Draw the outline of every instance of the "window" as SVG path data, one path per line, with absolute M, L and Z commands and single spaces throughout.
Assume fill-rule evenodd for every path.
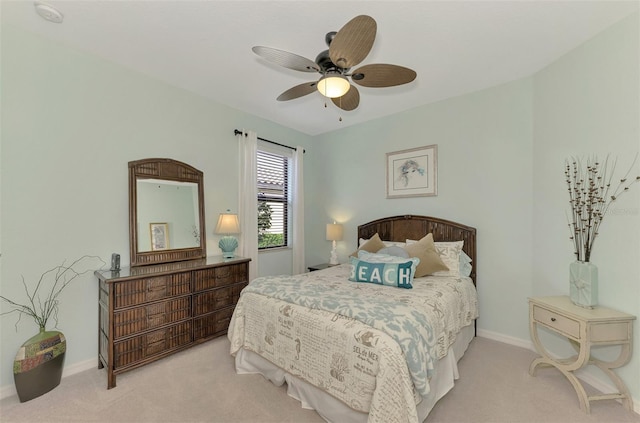
M 258 150 L 257 155 L 258 229 L 258 250 L 289 246 L 288 238 L 290 216 L 289 197 L 289 155 L 263 150 Z

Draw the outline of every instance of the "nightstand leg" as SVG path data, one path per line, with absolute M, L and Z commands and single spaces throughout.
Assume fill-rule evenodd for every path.
M 538 330 L 538 326 L 536 322 L 532 320 L 530 323 L 530 334 L 536 351 L 541 355 L 542 361 L 536 364 L 543 364 L 544 361 L 549 365 L 560 368 L 560 365 L 564 371 L 573 371 L 582 368 L 589 361 L 590 349 L 590 345 L 585 345 L 571 341 L 579 354 L 570 358 L 562 359 L 554 359 L 548 351 L 544 347 L 539 339 Z M 534 367 L 533 362 L 529 373 L 533 376 Z
M 586 414 L 590 414 L 590 405 L 589 398 L 584 388 L 581 383 L 578 379 L 573 373 L 566 371 L 561 368 L 557 367 L 565 376 L 569 380 L 577 394 L 580 405 L 580 407 Z
M 630 344 L 622 345 L 619 357 L 615 360 L 611 362 L 606 362 L 596 359 L 592 359 L 588 362 L 598 367 L 614 384 L 618 390 L 618 394 L 613 394 L 600 396 L 603 400 L 609 397 L 617 397 L 621 399 L 624 407 L 628 410 L 632 411 L 633 409 L 630 393 L 622 380 L 612 369 L 618 368 L 628 363 L 631 357 L 631 348 Z M 599 399 L 598 395 L 593 399 Z
M 543 346 L 538 335 L 538 327 L 535 321 L 530 321 L 530 333 L 536 350 L 540 353 L 541 357 L 534 359 L 530 365 L 529 372 L 530 376 L 535 376 L 537 366 L 546 367 L 554 367 L 562 373 L 572 385 L 577 394 L 581 409 L 587 414 L 590 414 L 590 407 L 589 398 L 581 383 L 572 372 L 584 366 L 589 360 L 590 345 L 585 345 L 572 341 L 572 344 L 578 353 L 578 355 L 567 359 L 554 359 Z
M 537 366 L 544 367 L 554 367 L 566 377 L 573 387 L 578 397 L 580 407 L 586 414 L 590 414 L 590 407 L 589 398 L 581 383 L 575 375 L 569 371 L 564 370 L 561 365 L 552 359 L 543 357 L 541 357 L 532 361 L 529 369 L 529 373 L 531 376 L 535 376 Z

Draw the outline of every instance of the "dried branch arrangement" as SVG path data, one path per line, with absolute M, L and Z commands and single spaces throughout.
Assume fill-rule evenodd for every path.
M 5 315 L 15 313 L 19 313 L 16 329 L 22 315 L 32 317 L 41 330 L 45 330 L 48 321 L 52 316 L 56 322 L 56 327 L 58 322 L 57 316 L 59 304 L 59 296 L 64 289 L 75 279 L 80 276 L 93 270 L 97 270 L 94 259 L 102 263 L 100 267 L 106 264 L 103 260 L 96 256 L 89 256 L 85 255 L 67 265 L 64 262 L 60 265 L 48 270 L 41 275 L 32 293 L 29 288 L 22 276 L 22 283 L 28 300 L 25 304 L 21 304 L 1 295 L 0 298 L 10 305 L 11 310 L 0 314 Z M 41 298 L 41 292 L 48 289 L 47 297 Z M 86 270 L 75 270 L 79 267 L 86 267 Z
M 575 249 L 574 253 L 578 261 L 589 262 L 593 248 L 594 242 L 599 232 L 600 227 L 611 205 L 635 183 L 640 182 L 640 175 L 630 180 L 629 175 L 634 167 L 638 156 L 636 155 L 630 168 L 622 178 L 614 182 L 615 187 L 611 187 L 616 166 L 616 161 L 611 162 L 608 155 L 603 163 L 595 157 L 588 159 L 585 166 L 580 159 L 574 158 L 565 160 L 565 175 L 570 199 L 571 215 L 567 217 L 570 234 L 570 238 L 574 244 Z

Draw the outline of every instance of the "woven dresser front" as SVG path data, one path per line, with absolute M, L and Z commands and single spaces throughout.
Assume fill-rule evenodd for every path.
M 225 334 L 241 291 L 249 282 L 248 259 L 238 258 L 227 260 L 217 257 L 211 257 L 201 260 L 121 270 L 118 274 L 106 272 L 95 272 L 99 282 L 99 367 L 107 367 L 109 388 L 115 387 L 115 375 L 136 368 L 194 345 Z
M 141 278 L 142 279 L 114 283 L 114 309 L 119 309 L 124 307 L 133 306 L 180 295 L 187 295 L 191 293 L 191 288 L 192 272 L 184 272 L 176 274 L 155 277 Z

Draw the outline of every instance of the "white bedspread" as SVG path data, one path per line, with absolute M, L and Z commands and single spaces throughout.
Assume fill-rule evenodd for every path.
M 321 389 L 358 411 L 369 412 L 369 422 L 417 422 L 416 404 L 429 388 L 429 369 L 433 367 L 433 361 L 444 356 L 461 328 L 470 324 L 477 316 L 477 302 L 475 288 L 468 278 L 430 277 L 416 279 L 411 290 L 371 284 L 348 282 L 350 265 L 346 264 L 321 271 L 293 276 L 258 278 L 244 290 L 234 313 L 229 329 L 232 355 L 242 348 L 255 352 L 284 370 Z M 420 324 L 411 324 L 407 316 L 414 316 Z M 384 316 L 384 322 L 372 320 L 372 316 Z M 414 360 L 408 365 L 405 354 L 411 355 Z M 416 365 L 417 356 L 423 361 L 424 366 Z

